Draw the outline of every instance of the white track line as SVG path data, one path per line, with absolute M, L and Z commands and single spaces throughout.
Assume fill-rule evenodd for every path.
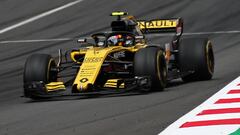
M 208 32 L 203 32 L 189 33 L 183 33 L 183 35 L 202 35 L 215 34 L 239 34 L 240 32 L 239 30 L 234 30 L 236 31 L 222 31 Z
M 2 34 L 9 31 L 22 26 L 31 22 L 35 21 L 39 19 L 47 16 L 57 12 L 64 9 L 72 6 L 78 3 L 84 1 L 82 0 L 77 0 L 75 1 L 74 1 L 64 5 L 51 10 L 47 11 L 36 16 L 35 16 L 23 21 L 8 27 L 1 30 L 0 29 L 0 34 Z
M 235 30 L 233 31 L 221 31 L 207 32 L 195 32 L 183 33 L 184 36 L 199 35 L 210 35 L 225 34 L 240 34 L 240 30 Z M 167 36 L 172 36 L 175 34 L 173 33 L 167 33 L 165 34 L 149 34 L 149 36 L 154 37 L 158 37 L 161 36 L 159 37 L 164 36 L 162 37 Z
M 0 44 L 4 44 L 15 43 L 29 43 L 44 42 L 50 42 L 65 41 L 70 41 L 75 39 L 72 38 L 58 38 L 54 39 L 43 39 L 29 40 L 20 40 L 6 41 L 0 41 Z
M 53 39 L 41 39 L 25 40 L 12 40 L 4 41 L 0 41 L 0 44 L 4 44 L 19 43 L 29 43 L 44 42 L 50 42 L 65 41 L 69 41 L 77 39 L 75 38 L 57 38 Z M 210 35 L 225 34 L 240 34 L 240 31 L 236 30 L 237 31 L 223 31 L 207 32 L 202 32 L 188 33 L 184 33 L 182 34 L 186 36 L 195 35 Z M 148 36 L 154 37 L 169 36 L 175 35 L 173 34 L 152 34 Z

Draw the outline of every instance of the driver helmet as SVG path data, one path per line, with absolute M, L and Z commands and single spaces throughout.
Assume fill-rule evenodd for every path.
M 110 37 L 109 36 L 108 42 L 109 40 L 110 44 L 113 44 L 115 46 L 123 46 L 123 36 L 120 34 L 116 35 L 114 35 Z

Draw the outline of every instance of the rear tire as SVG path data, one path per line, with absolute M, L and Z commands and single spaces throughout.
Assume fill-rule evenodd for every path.
M 205 80 L 209 80 L 212 78 L 214 71 L 214 55 L 212 45 L 210 41 L 206 38 L 189 38 L 187 39 L 182 39 L 179 48 L 178 60 L 180 69 L 180 71 L 185 74 L 181 77 L 183 81 L 187 82 L 192 81 Z
M 166 87 L 167 79 L 167 68 L 164 54 L 163 50 L 160 49 L 155 47 L 148 47 L 150 48 L 145 48 L 140 50 L 137 52 L 136 53 L 134 57 L 134 72 L 135 76 L 149 76 L 151 80 L 151 88 L 145 91 L 153 90 L 157 90 L 161 91 Z
M 54 61 L 50 55 L 44 54 L 34 54 L 27 58 L 24 69 L 24 74 L 23 78 L 24 82 L 24 95 L 27 97 L 33 98 L 33 99 L 37 97 L 33 95 L 32 96 L 32 91 L 29 90 L 28 87 L 25 87 L 29 84 L 33 82 L 42 82 L 45 84 L 52 82 L 57 80 L 57 72 L 55 72 L 50 69 L 55 68 L 56 68 L 56 65 Z M 44 89 L 39 89 L 39 91 L 35 93 L 44 93 L 46 92 L 42 90 Z

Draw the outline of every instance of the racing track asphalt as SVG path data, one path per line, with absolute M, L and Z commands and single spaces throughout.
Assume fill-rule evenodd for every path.
M 82 99 L 76 98 L 69 100 L 63 100 L 40 102 L 33 102 L 29 99 L 21 98 L 22 92 L 22 79 L 23 67 L 26 57 L 34 53 L 50 53 L 57 54 L 57 48 L 68 49 L 79 46 L 73 41 L 25 43 L 0 44 L 0 135 L 65 135 L 120 135 L 124 134 L 129 135 L 145 135 L 156 134 L 160 132 L 170 124 L 205 100 L 232 80 L 240 75 L 240 34 L 217 34 L 215 35 L 208 35 L 213 42 L 216 60 L 215 74 L 212 81 L 208 81 L 196 82 L 184 84 L 179 79 L 169 84 L 172 85 L 162 92 L 151 93 L 144 95 L 136 95 Z M 185 21 L 185 32 L 200 32 L 217 31 L 240 30 L 240 7 L 240 1 L 236 0 L 203 0 L 199 1 L 189 0 L 137 0 L 133 1 L 127 0 L 116 1 L 106 0 L 86 0 L 76 5 L 13 30 L 0 35 L 0 41 L 7 40 L 41 39 L 50 38 L 60 38 L 86 36 L 94 32 L 105 30 L 109 29 L 109 22 L 114 19 L 108 15 L 112 11 L 127 11 L 141 19 L 177 17 L 183 17 Z M 46 11 L 63 5 L 72 1 L 70 0 L 0 0 L 0 29 L 4 28 Z M 161 42 L 161 38 L 155 38 L 151 40 L 155 43 Z

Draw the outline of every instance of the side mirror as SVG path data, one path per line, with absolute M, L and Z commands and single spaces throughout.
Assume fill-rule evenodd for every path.
M 86 43 L 87 41 L 87 39 L 85 38 L 81 39 L 78 39 L 77 42 L 80 43 Z

